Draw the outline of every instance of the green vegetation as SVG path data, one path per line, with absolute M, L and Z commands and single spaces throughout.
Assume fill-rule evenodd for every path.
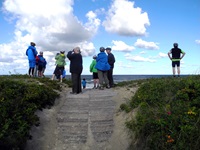
M 182 78 L 171 78 L 173 77 L 165 78 L 149 79 L 143 80 L 143 83 L 138 85 L 139 87 L 137 91 L 130 101 L 125 104 L 121 104 L 120 108 L 126 112 L 135 112 L 135 116 L 130 120 L 126 122 L 126 127 L 130 129 L 133 140 L 132 149 L 141 149 L 164 150 L 195 150 L 199 149 L 200 145 L 200 76 L 196 75 L 197 76 L 190 76 Z M 129 86 L 128 87 L 134 86 L 138 86 L 136 83 L 141 83 L 136 81 L 124 84 Z
M 62 82 L 62 84 L 56 81 L 52 81 L 48 78 L 31 78 L 25 75 L 12 75 L 10 76 L 1 76 L 0 79 L 0 149 L 12 150 L 15 149 L 23 149 L 26 142 L 31 136 L 29 132 L 32 126 L 34 125 L 38 126 L 40 124 L 38 116 L 35 115 L 36 110 L 41 110 L 44 108 L 48 108 L 55 104 L 54 103 L 55 99 L 59 97 L 58 91 L 61 91 L 61 86 L 68 86 Z M 64 83 L 70 83 L 70 81 L 65 80 Z

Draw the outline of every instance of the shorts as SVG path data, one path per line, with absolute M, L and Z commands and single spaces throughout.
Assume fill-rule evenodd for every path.
M 175 66 L 179 67 L 180 65 L 180 61 L 172 61 L 172 67 L 176 67 Z
M 43 71 L 43 66 L 42 65 L 38 65 L 38 71 Z
M 54 69 L 54 73 L 57 77 L 57 75 L 63 75 L 64 67 L 65 66 L 58 67 L 60 66 L 56 66 L 55 71 Z
M 35 68 L 36 62 L 36 60 L 29 60 L 29 67 L 31 68 Z
M 98 79 L 98 73 L 94 72 L 93 73 L 93 79 Z

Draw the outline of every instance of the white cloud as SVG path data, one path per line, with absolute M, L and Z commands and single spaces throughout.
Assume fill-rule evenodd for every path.
M 200 44 L 200 40 L 196 40 L 194 41 L 198 44 Z
M 127 0 L 114 0 L 112 5 L 108 12 L 108 14 L 105 21 L 103 21 L 103 26 L 104 26 L 106 31 L 119 34 L 119 35 L 128 36 L 136 36 L 145 35 L 146 33 L 146 26 L 149 26 L 150 24 L 147 13 L 142 11 L 142 9 L 138 7 L 136 9 L 134 6 L 134 2 L 131 2 Z
M 140 54 L 146 54 L 146 52 L 145 51 L 141 51 Z
M 112 44 L 113 42 L 112 50 L 117 51 L 126 52 L 130 52 L 134 50 L 135 48 L 132 46 L 127 45 L 127 44 L 122 41 L 114 41 L 113 39 Z
M 149 59 L 159 59 L 168 57 L 169 56 L 165 53 L 160 52 L 155 56 L 149 56 Z
M 116 64 L 117 66 L 124 69 L 125 68 L 131 69 L 135 68 L 135 66 L 131 64 L 126 64 L 123 62 L 118 62 L 120 63 Z
M 152 50 L 157 50 L 160 48 L 156 45 L 159 43 L 149 42 L 145 41 L 141 39 L 137 39 L 137 40 L 134 45 L 135 46 L 141 48 Z
M 96 32 L 100 24 L 100 21 L 92 11 L 88 12 L 86 15 L 89 21 L 84 24 L 81 23 L 76 16 L 73 15 L 73 7 L 72 9 L 73 1 L 71 0 L 38 0 L 33 1 L 21 0 L 15 0 L 15 2 L 10 0 L 5 0 L 4 5 L 4 10 L 9 13 L 13 16 L 15 16 L 16 24 L 15 35 L 17 40 L 23 43 L 28 43 L 33 40 L 38 46 L 39 44 L 44 52 L 45 50 L 52 51 L 58 51 L 64 48 L 66 49 L 70 49 L 75 46 L 90 40 Z
M 95 48 L 93 43 L 83 42 L 85 43 L 81 43 L 80 46 L 81 48 L 82 46 L 81 53 L 84 57 L 85 56 L 90 56 L 94 54 Z
M 92 11 L 89 11 L 86 15 L 87 19 L 88 17 L 89 22 L 85 24 L 85 26 L 88 31 L 92 31 L 96 33 L 99 25 L 100 25 L 101 22 L 100 19 L 98 19 L 96 14 Z
M 15 25 L 14 40 L 9 43 L 0 45 L 1 56 L 0 61 L 4 62 L 8 59 L 12 64 L 6 68 L 13 70 L 13 68 L 17 68 L 19 70 L 24 70 L 24 72 L 27 72 L 28 64 L 27 58 L 25 52 L 31 41 L 35 42 L 36 44 L 37 51 L 43 51 L 44 55 L 48 62 L 54 60 L 55 53 L 56 53 L 62 50 L 68 51 L 77 46 L 81 47 L 83 57 L 84 56 L 89 56 L 94 54 L 95 50 L 94 45 L 90 41 L 97 31 L 100 25 L 100 21 L 94 12 L 90 11 L 86 14 L 87 23 L 86 21 L 85 24 L 81 23 L 78 19 L 73 13 L 73 0 L 36 0 L 32 1 L 28 0 L 5 0 L 3 3 L 3 9 L 5 13 L 8 20 L 12 20 Z M 51 68 L 54 63 L 48 63 L 46 67 Z M 1 63 L 0 67 L 1 68 L 5 65 Z M 16 64 L 16 66 L 13 65 Z
M 159 55 L 160 58 L 168 57 L 169 56 L 165 53 L 160 52 Z
M 125 54 L 125 58 L 128 60 L 136 62 L 157 62 L 155 61 L 157 60 L 153 59 L 142 57 L 138 55 Z

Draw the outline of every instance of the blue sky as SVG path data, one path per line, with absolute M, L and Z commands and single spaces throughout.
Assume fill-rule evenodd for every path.
M 26 74 L 28 70 L 28 61 L 25 52 L 31 41 L 36 43 L 37 52 L 43 51 L 48 64 L 46 70 L 45 74 L 51 75 L 55 67 L 55 61 L 54 57 L 57 52 L 64 50 L 67 52 L 75 47 L 80 46 L 83 57 L 83 74 L 90 74 L 89 68 L 93 55 L 99 54 L 99 47 L 103 46 L 112 48 L 112 52 L 116 59 L 114 74 L 172 74 L 171 62 L 168 57 L 167 54 L 172 47 L 174 42 L 177 42 L 182 50 L 186 52 L 185 56 L 181 61 L 181 74 L 200 74 L 200 61 L 199 57 L 200 49 L 200 13 L 199 9 L 200 5 L 200 0 L 107 0 L 18 0 L 2 0 L 0 4 L 0 61 L 0 74 Z M 69 60 L 66 59 L 67 62 L 66 69 L 69 75 Z

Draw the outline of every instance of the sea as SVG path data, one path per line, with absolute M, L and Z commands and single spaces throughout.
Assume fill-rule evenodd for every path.
M 113 77 L 115 85 L 116 84 L 120 82 L 126 81 L 137 80 L 143 79 L 156 78 L 171 77 L 173 76 L 171 75 L 115 75 L 114 73 Z M 87 83 L 86 85 L 86 89 L 90 89 L 93 88 L 93 78 L 92 74 L 90 75 L 81 75 L 81 79 L 85 78 Z M 68 73 L 66 76 L 66 79 L 70 79 L 71 77 L 70 73 L 69 75 Z M 53 76 L 51 75 L 45 75 L 45 77 L 50 78 Z M 182 75 L 179 77 L 184 77 L 189 76 L 191 75 Z M 0 75 L 0 76 L 4 76 L 5 75 Z
M 172 77 L 172 75 L 113 75 L 114 83 L 116 84 L 120 82 L 126 81 L 137 80 L 143 79 L 154 78 Z M 93 87 L 93 79 L 92 74 L 90 75 L 81 75 L 81 79 L 85 78 L 87 83 L 86 86 L 87 89 L 89 89 Z M 66 75 L 66 79 L 70 79 L 71 77 L 70 75 Z M 181 77 L 187 76 L 189 75 L 181 75 Z

